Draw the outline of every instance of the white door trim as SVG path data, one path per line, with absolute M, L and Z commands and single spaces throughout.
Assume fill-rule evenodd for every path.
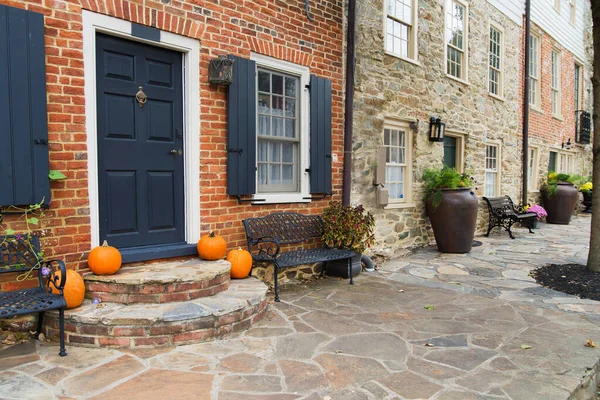
M 91 249 L 99 245 L 99 231 L 100 225 L 99 214 L 98 179 L 97 159 L 98 155 L 97 142 L 96 74 L 96 32 L 101 32 L 128 39 L 182 52 L 184 57 L 183 67 L 184 117 L 184 152 L 185 230 L 186 243 L 195 244 L 200 238 L 200 186 L 199 182 L 200 152 L 199 134 L 200 130 L 200 93 L 199 80 L 200 44 L 198 40 L 162 31 L 160 43 L 131 36 L 131 22 L 83 10 L 83 42 L 86 128 L 88 157 L 88 185 L 91 233 Z

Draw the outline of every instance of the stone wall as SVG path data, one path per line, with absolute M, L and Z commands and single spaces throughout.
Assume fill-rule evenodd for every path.
M 469 83 L 463 83 L 447 76 L 445 70 L 444 1 L 418 1 L 418 65 L 384 53 L 383 16 L 384 0 L 369 0 L 359 3 L 357 21 L 357 69 L 354 131 L 353 204 L 361 203 L 376 216 L 376 242 L 370 253 L 393 257 L 407 247 L 425 245 L 434 239 L 424 209 L 421 177 L 425 168 L 442 166 L 443 144 L 428 142 L 429 116 L 440 116 L 446 124 L 446 129 L 462 133 L 465 141 L 464 169 L 476 179 L 478 197 L 483 195 L 485 148 L 486 142 L 492 140 L 501 142 L 501 193 L 510 195 L 517 202 L 519 198 L 521 169 L 519 110 L 521 106 L 519 82 L 520 69 L 519 62 L 521 39 L 520 27 L 485 1 L 469 1 Z M 417 121 L 418 127 L 412 130 L 413 176 L 413 207 L 398 209 L 386 209 L 376 205 L 375 190 L 373 184 L 376 147 L 382 144 L 383 125 L 386 119 Z M 488 95 L 488 54 L 490 21 L 504 29 L 504 56 L 503 61 L 504 83 L 503 98 L 499 99 Z M 487 224 L 487 210 L 480 200 L 479 233 Z

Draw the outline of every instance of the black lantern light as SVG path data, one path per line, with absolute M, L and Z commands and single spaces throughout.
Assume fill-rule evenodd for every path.
M 572 146 L 571 138 L 568 138 L 566 145 L 565 144 L 563 141 L 561 148 L 566 148 L 566 150 L 570 150 Z
M 442 122 L 440 118 L 433 117 L 430 118 L 429 141 L 436 142 L 443 142 L 444 138 L 445 130 L 445 123 Z
M 219 55 L 219 57 L 210 60 L 209 67 L 209 83 L 216 85 L 224 85 L 226 86 L 232 84 L 233 72 L 233 60 L 228 59 L 225 55 Z

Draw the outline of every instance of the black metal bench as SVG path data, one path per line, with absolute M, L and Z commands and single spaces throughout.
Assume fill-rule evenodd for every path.
M 268 215 L 264 217 L 244 219 L 243 223 L 245 227 L 248 249 L 256 262 L 271 262 L 274 266 L 274 279 L 275 301 L 279 301 L 277 277 L 279 269 L 300 265 L 344 259 L 348 259 L 348 271 L 350 278 L 350 284 L 353 284 L 351 269 L 351 258 L 356 254 L 350 250 L 324 247 L 281 252 L 281 245 L 300 243 L 313 238 L 321 238 L 323 234 L 323 222 L 320 216 L 312 215 L 306 215 L 290 212 L 282 212 Z
M 64 337 L 64 311 L 66 304 L 63 294 L 63 290 L 66 280 L 66 269 L 64 263 L 58 260 L 46 261 L 41 260 L 39 240 L 38 236 L 22 236 L 11 235 L 7 236 L 0 236 L 0 273 L 22 273 L 26 274 L 30 271 L 37 271 L 38 279 L 38 286 L 32 288 L 0 292 L 0 318 L 6 318 L 19 315 L 34 313 L 39 313 L 36 335 L 36 338 L 41 332 L 44 310 L 59 309 L 60 339 L 60 345 L 59 356 L 66 356 Z M 60 294 L 52 293 L 50 285 L 54 286 Z M 61 272 L 60 278 L 56 273 L 58 268 Z
M 537 217 L 537 213 L 519 213 L 510 197 L 507 194 L 506 196 L 496 197 L 483 197 L 487 204 L 489 213 L 489 224 L 487 232 L 485 236 L 489 236 L 490 231 L 496 226 L 505 228 L 508 232 L 511 239 L 514 239 L 511 228 L 513 224 L 519 222 L 523 226 L 527 227 L 530 233 L 534 233 L 531 229 L 531 225 Z

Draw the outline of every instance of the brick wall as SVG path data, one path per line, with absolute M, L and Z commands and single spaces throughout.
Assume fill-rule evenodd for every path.
M 201 221 L 186 221 L 201 224 L 202 235 L 213 229 L 226 238 L 229 248 L 246 245 L 241 220 L 245 218 L 264 215 L 276 211 L 298 211 L 306 213 L 320 213 L 330 199 L 304 204 L 261 205 L 238 205 L 237 200 L 226 193 L 226 88 L 210 86 L 207 79 L 209 59 L 226 53 L 249 57 L 251 51 L 311 67 L 312 73 L 332 80 L 333 150 L 340 157 L 333 165 L 333 183 L 334 199 L 341 196 L 343 148 L 343 2 L 334 0 L 311 2 L 311 12 L 314 22 L 309 21 L 304 12 L 304 0 L 271 1 L 263 0 L 243 1 L 215 1 L 139 0 L 40 0 L 22 1 L 0 0 L 0 4 L 31 10 L 45 15 L 45 31 L 50 168 L 63 172 L 68 179 L 52 183 L 52 204 L 46 215 L 43 231 L 42 248 L 47 256 L 64 259 L 72 270 L 86 268 L 87 253 L 90 249 L 90 233 L 84 83 L 82 25 L 82 10 L 88 10 L 198 39 L 201 44 L 200 79 L 200 137 L 201 158 L 200 183 Z M 0 283 L 1 289 L 15 289 L 29 282 L 16 282 L 13 277 L 3 277 Z M 22 230 L 23 223 L 7 216 L 4 226 Z

